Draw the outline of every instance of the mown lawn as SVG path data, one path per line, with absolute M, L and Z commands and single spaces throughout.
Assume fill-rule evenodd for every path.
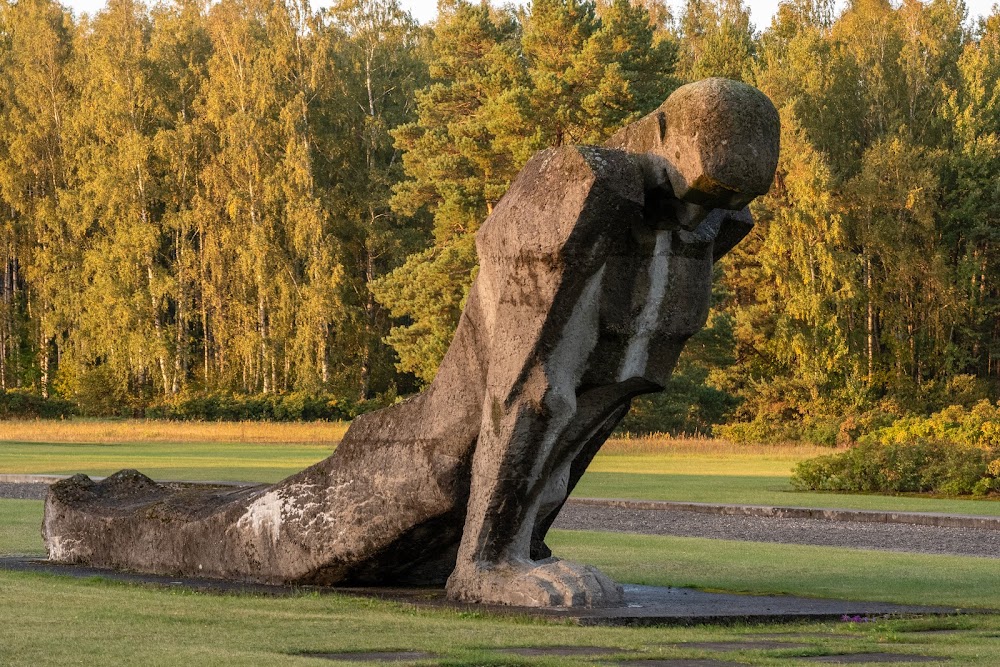
M 333 595 L 266 596 L 198 594 L 180 590 L 133 586 L 97 579 L 76 580 L 57 576 L 0 572 L 0 665 L 323 665 L 301 653 L 376 650 L 422 650 L 440 656 L 426 664 L 459 665 L 590 665 L 579 658 L 519 657 L 499 652 L 500 647 L 590 645 L 639 651 L 642 658 L 719 658 L 754 665 L 808 665 L 802 657 L 833 653 L 878 651 L 936 656 L 946 665 L 996 665 L 1000 616 L 982 615 L 866 623 L 810 623 L 793 625 L 674 628 L 584 628 L 521 618 L 417 609 L 404 605 Z M 751 544 L 697 539 L 615 535 L 603 533 L 557 531 L 549 541 L 558 554 L 598 565 L 623 582 L 694 585 L 711 590 L 769 592 L 961 606 L 993 606 L 1000 597 L 996 560 L 878 553 L 844 549 Z M 0 500 L 0 554 L 41 550 L 38 530 L 42 505 L 37 501 Z M 817 633 L 784 638 L 807 646 L 789 649 L 739 649 L 724 654 L 682 646 L 683 642 L 736 640 L 774 633 Z M 952 629 L 949 634 L 910 632 L 930 629 Z
M 884 651 L 940 657 L 928 665 L 996 665 L 995 647 L 1000 618 L 994 616 L 852 624 L 817 623 L 775 627 L 587 628 L 515 618 L 415 609 L 403 605 L 332 595 L 307 595 L 284 598 L 199 594 L 96 581 L 0 572 L 0 609 L 6 621 L 0 625 L 0 663 L 6 666 L 119 665 L 167 666 L 264 665 L 298 666 L 359 663 L 332 663 L 301 655 L 307 653 L 407 650 L 429 651 L 440 657 L 420 664 L 478 667 L 486 666 L 610 664 L 606 656 L 599 664 L 578 658 L 520 657 L 500 652 L 503 647 L 546 646 L 595 646 L 622 649 L 622 657 L 661 658 L 723 658 L 745 664 L 797 666 L 813 664 L 797 658 L 834 653 Z M 741 640 L 774 631 L 818 633 L 793 640 L 806 646 L 774 650 L 738 649 L 724 654 L 680 645 L 684 642 Z M 960 631 L 945 635 L 909 633 L 906 629 L 951 628 Z
M 973 500 L 908 496 L 893 496 L 794 491 L 788 481 L 788 475 L 780 476 L 733 474 L 654 474 L 614 472 L 600 472 L 603 462 L 599 458 L 581 481 L 573 495 L 579 497 L 617 498 L 735 504 L 840 508 L 848 509 L 946 513 L 1000 516 L 1000 503 L 995 500 Z M 734 465 L 734 473 L 743 470 L 744 466 Z
M 0 499 L 0 555 L 33 555 L 44 554 L 44 547 L 41 535 L 41 527 L 43 512 L 43 501 L 26 500 Z
M 37 474 L 74 474 L 80 472 L 93 476 L 106 476 L 124 468 L 135 468 L 155 479 L 165 480 L 275 482 L 316 462 L 331 454 L 335 446 L 306 444 L 207 442 L 190 443 L 132 442 L 99 444 L 87 443 L 0 442 L 0 473 Z

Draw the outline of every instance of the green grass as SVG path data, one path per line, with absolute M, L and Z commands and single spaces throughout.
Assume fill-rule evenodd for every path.
M 516 658 L 493 649 L 512 646 L 589 645 L 639 650 L 649 658 L 720 658 L 717 653 L 674 645 L 681 642 L 734 640 L 764 632 L 817 632 L 820 636 L 794 639 L 810 645 L 799 649 L 733 651 L 722 657 L 753 665 L 807 665 L 794 657 L 850 651 L 910 652 L 949 658 L 948 665 L 997 665 L 992 637 L 1000 633 L 1000 617 L 992 615 L 859 624 L 817 623 L 775 627 L 587 628 L 471 613 L 424 610 L 396 604 L 334 595 L 304 595 L 286 598 L 198 594 L 185 591 L 127 585 L 99 579 L 79 580 L 56 576 L 0 571 L 0 665 L 316 665 L 321 663 L 296 653 L 374 650 L 424 650 L 442 655 L 435 665 L 579 665 L 583 661 L 571 658 Z M 624 582 L 689 585 L 746 592 L 779 592 L 963 606 L 992 605 L 999 599 L 995 560 L 886 554 L 830 548 L 748 544 L 707 540 L 557 531 L 550 540 L 558 554 L 596 564 Z M 40 501 L 0 501 L 0 553 L 40 550 L 38 531 L 42 507 Z M 907 635 L 905 629 L 958 628 L 956 635 Z
M 589 664 L 577 658 L 520 658 L 494 650 L 506 646 L 589 645 L 641 651 L 644 658 L 718 658 L 717 653 L 674 645 L 679 642 L 737 640 L 747 635 L 776 630 L 768 627 L 624 628 L 588 628 L 446 611 L 419 610 L 395 604 L 332 595 L 279 598 L 198 594 L 44 576 L 0 572 L 0 611 L 16 615 L 17 622 L 0 624 L 0 663 L 7 665 L 187 665 L 303 666 L 329 664 L 296 653 L 377 650 L 423 650 L 443 656 L 427 664 L 459 666 L 542 665 L 552 666 Z M 966 631 L 959 635 L 913 637 L 900 631 L 917 626 L 912 621 L 870 624 L 806 624 L 780 627 L 780 631 L 822 632 L 820 637 L 801 639 L 808 647 L 775 651 L 743 650 L 727 654 L 724 658 L 754 665 L 808 665 L 794 657 L 849 651 L 894 651 L 939 656 L 946 665 L 996 665 L 992 652 L 983 650 L 983 636 L 1000 630 L 1000 618 L 982 618 L 936 621 L 934 627 L 960 627 Z
M 518 658 L 493 650 L 502 646 L 593 645 L 642 650 L 648 658 L 713 658 L 755 665 L 807 665 L 794 657 L 848 651 L 914 652 L 950 658 L 948 665 L 995 665 L 1000 615 L 859 624 L 805 624 L 779 627 L 619 628 L 581 628 L 524 619 L 425 610 L 370 600 L 311 595 L 286 598 L 202 594 L 34 574 L 0 572 L 0 665 L 129 664 L 156 665 L 318 665 L 297 653 L 403 649 L 435 652 L 443 665 L 582 665 L 575 658 Z M 554 531 L 548 540 L 559 555 L 599 566 L 621 581 L 756 593 L 780 593 L 967 607 L 996 607 L 1000 594 L 997 560 L 670 537 Z M 325 433 L 271 427 L 190 425 L 182 438 L 172 425 L 129 422 L 106 434 L 104 424 L 66 425 L 47 443 L 45 433 L 31 435 L 31 423 L 18 426 L 26 435 L 18 439 L 0 436 L 0 472 L 108 474 L 124 467 L 135 467 L 159 479 L 275 481 L 329 455 L 332 443 L 307 444 Z M 814 451 L 794 448 L 758 448 L 747 452 L 729 445 L 695 442 L 673 451 L 647 441 L 650 451 L 634 453 L 628 441 L 618 441 L 597 458 L 577 490 L 577 495 L 717 502 L 896 509 L 1000 514 L 1000 503 L 969 501 L 793 493 L 786 480 L 792 465 Z M 0 500 L 0 554 L 43 554 L 39 528 L 43 505 L 38 501 Z M 790 650 L 742 650 L 721 654 L 673 645 L 679 642 L 735 640 L 758 632 L 797 631 L 822 633 L 802 640 L 810 647 Z M 958 627 L 958 634 L 920 636 L 904 632 L 917 627 Z M 261 438 L 255 444 L 244 444 L 248 433 Z
M 679 451 L 624 453 L 620 451 L 622 441 L 613 441 L 611 446 L 601 451 L 588 469 L 594 471 L 612 473 L 636 473 L 657 474 L 742 476 L 761 477 L 787 476 L 797 462 L 817 453 L 826 453 L 830 451 L 812 447 L 775 447 L 773 453 L 764 447 L 747 448 L 745 452 L 737 448 L 720 451 L 707 447 L 695 452 Z
M 155 479 L 172 480 L 213 480 L 267 482 L 277 481 L 328 456 L 333 449 L 330 445 L 289 444 L 195 443 L 132 442 L 103 444 L 65 443 L 0 442 L 0 473 L 43 474 L 74 474 L 80 472 L 94 476 L 105 476 L 124 468 L 135 468 Z
M 865 510 L 928 512 L 999 516 L 1000 502 L 993 500 L 973 500 L 923 497 L 848 494 L 794 491 L 785 476 L 769 476 L 726 474 L 703 475 L 693 474 L 649 474 L 599 471 L 600 461 L 594 461 L 597 469 L 588 471 L 574 491 L 574 496 L 716 503 L 837 508 Z
M 746 593 L 782 594 L 929 605 L 997 609 L 1000 605 L 1000 560 L 987 558 L 899 553 L 842 548 L 673 537 L 602 533 L 586 531 L 552 531 L 546 541 L 557 555 L 597 566 L 619 581 L 651 585 L 692 587 Z
M 0 555 L 29 555 L 44 554 L 44 547 L 41 535 L 41 527 L 44 503 L 40 501 L 3 499 L 0 503 Z

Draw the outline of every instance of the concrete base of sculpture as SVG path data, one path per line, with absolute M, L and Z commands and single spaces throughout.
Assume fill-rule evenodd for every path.
M 681 87 L 655 112 L 619 132 L 604 147 L 566 146 L 538 152 L 526 165 L 475 237 L 480 266 L 451 345 L 429 390 L 413 399 L 356 419 L 333 456 L 273 486 L 238 491 L 170 488 L 128 470 L 95 484 L 81 475 L 51 487 L 43 529 L 51 560 L 175 575 L 195 575 L 297 584 L 444 583 L 452 600 L 528 606 L 615 606 L 622 601 L 621 589 L 595 568 L 554 559 L 543 539 L 570 492 L 637 395 L 662 390 L 686 341 L 704 325 L 710 302 L 713 263 L 753 228 L 747 204 L 770 187 L 778 157 L 778 115 L 768 99 L 750 86 L 716 78 Z

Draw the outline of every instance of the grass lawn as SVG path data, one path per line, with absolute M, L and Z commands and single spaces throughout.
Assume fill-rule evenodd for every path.
M 0 421 L 0 473 L 41 474 L 72 474 L 80 472 L 95 476 L 105 476 L 124 468 L 135 468 L 156 479 L 275 482 L 326 457 L 333 451 L 348 426 L 343 423 L 172 422 L 145 420 L 116 420 L 24 421 Z
M 69 474 L 80 472 L 102 477 L 123 468 L 135 468 L 156 479 L 216 480 L 274 482 L 328 456 L 347 428 L 343 423 L 233 423 L 73 420 L 69 421 L 0 421 L 0 473 Z M 739 446 L 719 440 L 654 438 L 611 439 L 598 455 L 575 492 L 576 496 L 705 502 L 1000 515 L 1000 501 L 794 492 L 787 479 L 796 462 L 832 450 L 807 446 Z
M 441 657 L 423 664 L 459 666 L 569 665 L 592 664 L 577 658 L 523 658 L 500 652 L 503 647 L 546 646 L 594 646 L 639 651 L 642 658 L 719 658 L 720 653 L 676 645 L 682 642 L 736 640 L 776 630 L 772 627 L 618 628 L 584 628 L 512 618 L 499 618 L 466 613 L 418 610 L 395 604 L 328 595 L 281 598 L 199 594 L 144 588 L 92 580 L 87 581 L 0 572 L 0 610 L 16 614 L 17 622 L 0 625 L 0 663 L 11 666 L 68 665 L 282 665 L 297 666 L 364 663 L 331 663 L 300 655 L 304 653 L 376 650 L 415 650 L 432 652 Z M 992 636 L 1000 630 L 998 617 L 971 618 L 858 624 L 804 624 L 777 628 L 781 632 L 800 631 L 819 634 L 797 640 L 806 647 L 774 650 L 744 649 L 723 654 L 726 659 L 754 665 L 810 665 L 796 657 L 833 653 L 883 651 L 941 657 L 930 665 L 996 665 Z M 956 634 L 922 635 L 905 631 L 928 627 L 959 628 Z
M 41 526 L 43 514 L 43 501 L 0 499 L 0 555 L 41 555 L 45 553 L 41 533 Z
M 43 474 L 74 474 L 80 472 L 93 476 L 106 476 L 124 468 L 135 468 L 154 479 L 167 480 L 275 482 L 326 457 L 335 449 L 332 445 L 211 442 L 190 443 L 134 442 L 98 444 L 78 443 L 0 442 L 0 473 Z
M 793 594 L 801 596 L 992 609 L 1000 608 L 1000 562 L 996 559 L 873 551 L 843 548 L 746 542 L 695 538 L 616 534 L 582 531 L 552 531 L 547 542 L 557 555 L 573 560 L 596 565 L 617 580 L 650 585 L 695 587 L 708 590 L 768 594 Z
M 403 605 L 337 596 L 302 595 L 288 598 L 206 594 L 126 585 L 98 579 L 76 580 L 54 576 L 0 571 L 0 617 L 17 621 L 0 623 L 0 665 L 128 664 L 155 665 L 328 665 L 300 653 L 375 650 L 423 650 L 442 656 L 428 664 L 461 665 L 587 665 L 580 658 L 518 657 L 496 651 L 504 646 L 589 645 L 642 651 L 645 658 L 721 658 L 754 665 L 807 665 L 796 657 L 843 652 L 880 651 L 938 656 L 949 665 L 996 665 L 1000 617 L 990 615 L 869 623 L 817 623 L 775 627 L 583 628 L 554 623 L 453 612 L 418 610 Z M 696 585 L 702 588 L 752 592 L 777 592 L 963 606 L 993 606 L 1000 596 L 996 560 L 887 554 L 831 548 L 760 545 L 707 540 L 558 531 L 550 541 L 558 554 L 596 564 L 623 582 Z M 0 553 L 40 552 L 41 502 L 0 500 Z M 676 645 L 694 641 L 731 641 L 773 632 L 818 633 L 790 639 L 808 646 L 790 649 L 741 649 L 725 654 Z M 923 634 L 909 631 L 951 627 L 953 634 Z
M 625 498 L 634 499 L 682 501 L 713 503 L 812 507 L 982 515 L 1000 516 L 1000 502 L 993 500 L 972 500 L 900 496 L 868 495 L 794 491 L 788 481 L 788 475 L 779 476 L 728 474 L 699 475 L 693 474 L 655 474 L 610 472 L 600 472 L 604 460 L 597 458 L 572 495 L 579 497 Z M 734 464 L 734 472 L 745 468 Z

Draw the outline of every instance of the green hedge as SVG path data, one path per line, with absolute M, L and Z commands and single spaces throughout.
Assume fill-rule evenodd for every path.
M 655 433 L 668 433 L 672 435 L 710 435 L 738 403 L 738 399 L 728 393 L 718 390 L 684 374 L 677 374 L 669 380 L 664 392 L 637 397 L 633 402 L 631 410 L 615 431 L 620 434 L 625 433 L 640 435 Z

